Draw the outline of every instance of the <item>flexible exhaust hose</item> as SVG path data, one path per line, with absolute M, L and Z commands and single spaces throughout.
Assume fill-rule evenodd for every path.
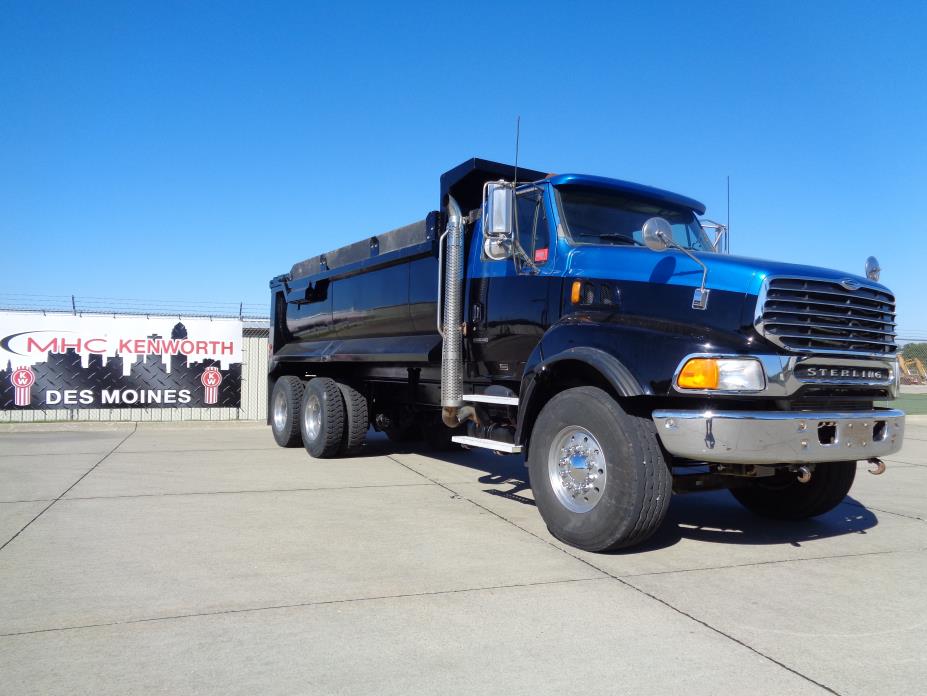
M 457 411 L 463 405 L 462 396 L 462 292 L 463 238 L 464 234 L 462 214 L 459 205 L 452 196 L 448 199 L 448 218 L 446 231 L 447 243 L 445 258 L 444 282 L 443 325 L 444 336 L 442 346 L 441 400 L 445 424 L 452 420 L 457 421 Z

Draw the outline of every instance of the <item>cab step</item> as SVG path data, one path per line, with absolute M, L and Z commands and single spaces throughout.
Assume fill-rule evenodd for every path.
M 494 440 L 460 435 L 462 436 L 454 436 L 451 438 L 453 442 L 470 447 L 483 448 L 505 453 L 510 454 L 516 454 L 521 453 L 523 449 L 521 445 Z
M 498 396 L 494 395 L 476 394 L 470 394 L 468 395 L 462 395 L 462 400 L 472 402 L 486 403 L 504 405 L 517 406 L 520 398 L 516 397 Z

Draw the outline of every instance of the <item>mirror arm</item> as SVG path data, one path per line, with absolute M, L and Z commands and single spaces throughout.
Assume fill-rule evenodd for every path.
M 702 276 L 700 288 L 694 293 L 692 305 L 693 309 L 706 309 L 709 291 L 706 287 L 708 270 L 707 265 L 703 262 L 690 251 L 676 243 L 674 239 L 662 232 L 657 232 L 659 238 L 668 246 L 676 249 L 682 252 L 686 255 L 702 268 Z

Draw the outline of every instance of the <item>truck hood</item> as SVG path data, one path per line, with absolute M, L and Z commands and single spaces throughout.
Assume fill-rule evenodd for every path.
M 698 287 L 701 283 L 702 269 L 681 251 L 671 249 L 661 252 L 639 247 L 613 247 L 589 245 L 571 248 L 568 255 L 565 277 L 595 278 Z M 837 280 L 852 279 L 867 285 L 888 289 L 861 276 L 827 268 L 712 253 L 695 252 L 696 256 L 708 267 L 707 287 L 711 289 L 757 295 L 765 277 L 781 275 Z

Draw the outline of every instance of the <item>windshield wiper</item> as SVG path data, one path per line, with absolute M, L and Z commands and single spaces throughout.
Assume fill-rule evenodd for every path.
M 625 235 L 613 233 L 606 233 L 597 235 L 600 239 L 612 241 L 620 243 L 641 246 L 645 246 L 643 243 Z

